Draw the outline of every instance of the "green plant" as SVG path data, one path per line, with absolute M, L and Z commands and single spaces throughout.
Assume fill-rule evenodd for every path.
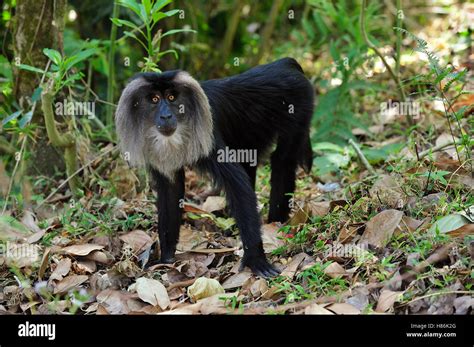
M 183 32 L 197 32 L 194 30 L 185 28 L 179 29 L 173 29 L 163 33 L 160 28 L 154 35 L 153 30 L 158 22 L 163 19 L 177 14 L 181 11 L 176 9 L 165 12 L 160 11 L 172 1 L 170 0 L 160 0 L 156 1 L 150 0 L 143 0 L 140 4 L 133 0 L 119 0 L 118 4 L 132 11 L 139 19 L 142 24 L 138 25 L 131 21 L 117 18 L 111 18 L 112 23 L 119 27 L 125 26 L 133 30 L 131 31 L 124 31 L 124 35 L 132 38 L 142 46 L 146 51 L 147 57 L 144 58 L 145 62 L 142 71 L 154 71 L 161 72 L 158 66 L 159 59 L 167 54 L 174 54 L 177 59 L 178 57 L 177 51 L 172 49 L 160 52 L 160 48 L 162 39 L 170 35 Z
M 455 138 L 452 124 L 456 123 L 461 136 L 459 145 L 464 146 L 465 152 L 465 159 L 469 164 L 472 173 L 474 173 L 474 169 L 471 156 L 472 148 L 472 135 L 465 131 L 461 123 L 461 119 L 468 116 L 468 106 L 464 106 L 456 111 L 452 108 L 454 103 L 460 96 L 473 93 L 465 90 L 465 80 L 468 69 L 457 70 L 451 65 L 441 66 L 439 57 L 433 51 L 429 49 L 427 41 L 424 40 L 404 29 L 399 27 L 394 27 L 394 30 L 405 34 L 416 42 L 415 50 L 422 53 L 427 57 L 430 70 L 428 74 L 418 74 L 417 80 L 434 90 L 435 94 L 434 99 L 443 101 L 444 111 L 455 148 L 461 166 L 461 154 L 458 148 L 458 143 Z M 450 93 L 455 93 L 454 97 L 450 97 Z

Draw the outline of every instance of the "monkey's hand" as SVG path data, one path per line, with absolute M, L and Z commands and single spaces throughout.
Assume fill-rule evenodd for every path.
M 268 262 L 262 250 L 261 252 L 253 252 L 249 250 L 245 252 L 241 263 L 240 270 L 243 270 L 244 267 L 249 267 L 254 274 L 265 278 L 274 277 L 279 275 L 280 271 Z

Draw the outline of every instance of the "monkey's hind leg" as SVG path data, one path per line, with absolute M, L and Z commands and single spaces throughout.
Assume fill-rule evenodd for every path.
M 274 222 L 285 222 L 288 218 L 290 210 L 290 194 L 294 192 L 296 176 L 296 170 L 299 159 L 298 154 L 300 148 L 303 144 L 304 137 L 295 135 L 289 139 L 286 137 L 279 137 L 276 148 L 271 157 L 271 182 L 270 205 L 268 220 L 269 223 Z

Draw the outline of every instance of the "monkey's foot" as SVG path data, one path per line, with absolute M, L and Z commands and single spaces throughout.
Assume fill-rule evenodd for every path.
M 249 267 L 254 274 L 265 278 L 274 277 L 280 274 L 280 271 L 268 262 L 264 255 L 256 257 L 248 258 L 244 258 L 240 267 L 242 271 L 245 266 Z

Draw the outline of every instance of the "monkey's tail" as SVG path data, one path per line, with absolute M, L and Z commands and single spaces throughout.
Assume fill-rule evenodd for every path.
M 313 159 L 313 155 L 311 143 L 309 134 L 306 134 L 302 143 L 301 142 L 300 155 L 298 159 L 298 163 L 303 169 L 306 173 L 310 173 L 312 167 Z

